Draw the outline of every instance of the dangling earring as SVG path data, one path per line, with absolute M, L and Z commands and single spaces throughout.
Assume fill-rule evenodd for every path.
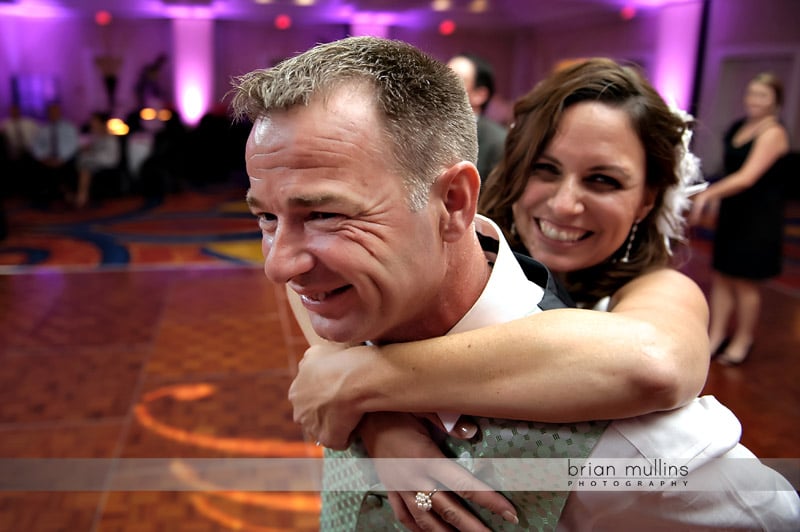
M 510 229 L 510 234 L 515 238 L 517 238 L 517 231 L 515 223 L 513 220 Z
M 621 260 L 622 263 L 628 263 L 630 259 L 630 254 L 635 237 L 637 231 L 638 225 L 638 221 L 633 224 L 630 232 L 627 244 L 625 253 Z

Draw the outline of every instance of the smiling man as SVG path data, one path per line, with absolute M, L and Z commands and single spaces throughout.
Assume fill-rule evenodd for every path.
M 384 127 L 370 102 L 374 90 L 364 81 L 354 82 L 333 90 L 326 98 L 314 98 L 305 106 L 273 111 L 267 119 L 257 120 L 247 146 L 247 166 L 252 180 L 248 200 L 264 234 L 265 274 L 275 283 L 284 283 L 300 296 L 318 334 L 330 340 L 344 342 L 393 342 L 444 332 L 460 318 L 460 309 L 473 303 L 490 269 L 485 261 L 473 264 L 448 258 L 455 248 L 464 257 L 481 251 L 476 239 L 460 239 L 470 228 L 474 214 L 474 194 L 469 185 L 478 179 L 468 163 L 460 163 L 456 157 L 442 163 L 429 194 L 462 203 L 450 213 L 434 202 L 412 207 L 399 163 L 391 160 L 392 148 L 387 138 L 379 133 Z M 477 267 L 482 270 L 478 276 L 465 275 L 464 269 Z M 449 300 L 453 303 L 442 309 L 437 300 Z M 413 294 L 416 304 L 409 305 L 409 294 Z
M 233 105 L 236 112 L 254 121 L 244 154 L 251 185 L 246 198 L 263 234 L 262 244 L 266 276 L 298 296 L 315 334 L 333 342 L 382 344 L 441 336 L 455 329 L 478 327 L 565 305 L 557 295 L 558 289 L 543 266 L 527 258 L 520 267 L 495 224 L 476 215 L 480 179 L 475 164 L 477 145 L 473 114 L 460 79 L 448 67 L 404 43 L 364 37 L 320 45 L 269 70 L 257 70 L 237 79 Z M 327 489 L 323 495 L 322 529 L 351 530 L 356 526 L 395 522 L 388 503 L 358 514 L 370 494 L 336 491 L 331 483 L 338 473 L 326 464 Z M 429 515 L 422 504 L 414 518 L 424 522 L 437 512 L 450 513 L 465 527 L 485 529 L 481 522 L 452 495 L 442 491 Z M 507 525 L 518 522 L 517 510 L 503 497 L 474 480 L 475 501 Z M 326 451 L 326 456 L 366 456 L 358 442 L 346 452 Z M 537 519 L 536 505 L 517 504 L 525 520 Z M 419 479 L 422 496 L 434 488 L 424 475 Z M 576 445 L 573 457 L 584 456 L 588 447 Z M 485 252 L 478 231 L 489 237 Z

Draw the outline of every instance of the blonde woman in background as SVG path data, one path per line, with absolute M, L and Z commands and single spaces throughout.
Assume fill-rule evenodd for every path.
M 697 224 L 710 210 L 718 209 L 713 245 L 712 267 L 713 271 L 710 298 L 710 349 L 717 362 L 726 365 L 738 365 L 745 361 L 754 343 L 761 307 L 760 282 L 780 274 L 782 262 L 785 181 L 783 161 L 790 148 L 788 134 L 778 115 L 783 96 L 783 88 L 779 79 L 770 73 L 760 73 L 748 83 L 744 99 L 745 117 L 737 120 L 724 135 L 724 177 L 714 183 L 694 199 L 690 221 Z M 735 329 L 730 333 L 730 325 L 735 317 Z

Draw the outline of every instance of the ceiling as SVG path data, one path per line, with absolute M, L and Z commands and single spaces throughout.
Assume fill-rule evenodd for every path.
M 291 16 L 295 24 L 360 22 L 393 25 L 437 25 L 445 19 L 451 19 L 460 27 L 486 28 L 532 26 L 568 19 L 587 19 L 619 16 L 620 9 L 625 6 L 636 7 L 640 10 L 667 3 L 683 2 L 688 0 L 112 0 L 0 0 L 0 16 L 6 13 L 28 16 L 69 16 L 92 17 L 98 10 L 107 10 L 116 18 L 189 17 L 207 17 L 236 20 L 271 21 L 280 13 Z

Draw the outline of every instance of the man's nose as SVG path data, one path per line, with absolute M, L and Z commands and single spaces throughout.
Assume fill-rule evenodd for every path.
M 264 270 L 268 279 L 276 283 L 287 283 L 296 276 L 306 273 L 312 269 L 314 260 L 312 255 L 307 249 L 305 236 L 302 231 L 292 231 L 282 228 L 277 230 L 275 234 L 269 237 L 265 237 L 262 243 L 262 248 L 265 259 Z

